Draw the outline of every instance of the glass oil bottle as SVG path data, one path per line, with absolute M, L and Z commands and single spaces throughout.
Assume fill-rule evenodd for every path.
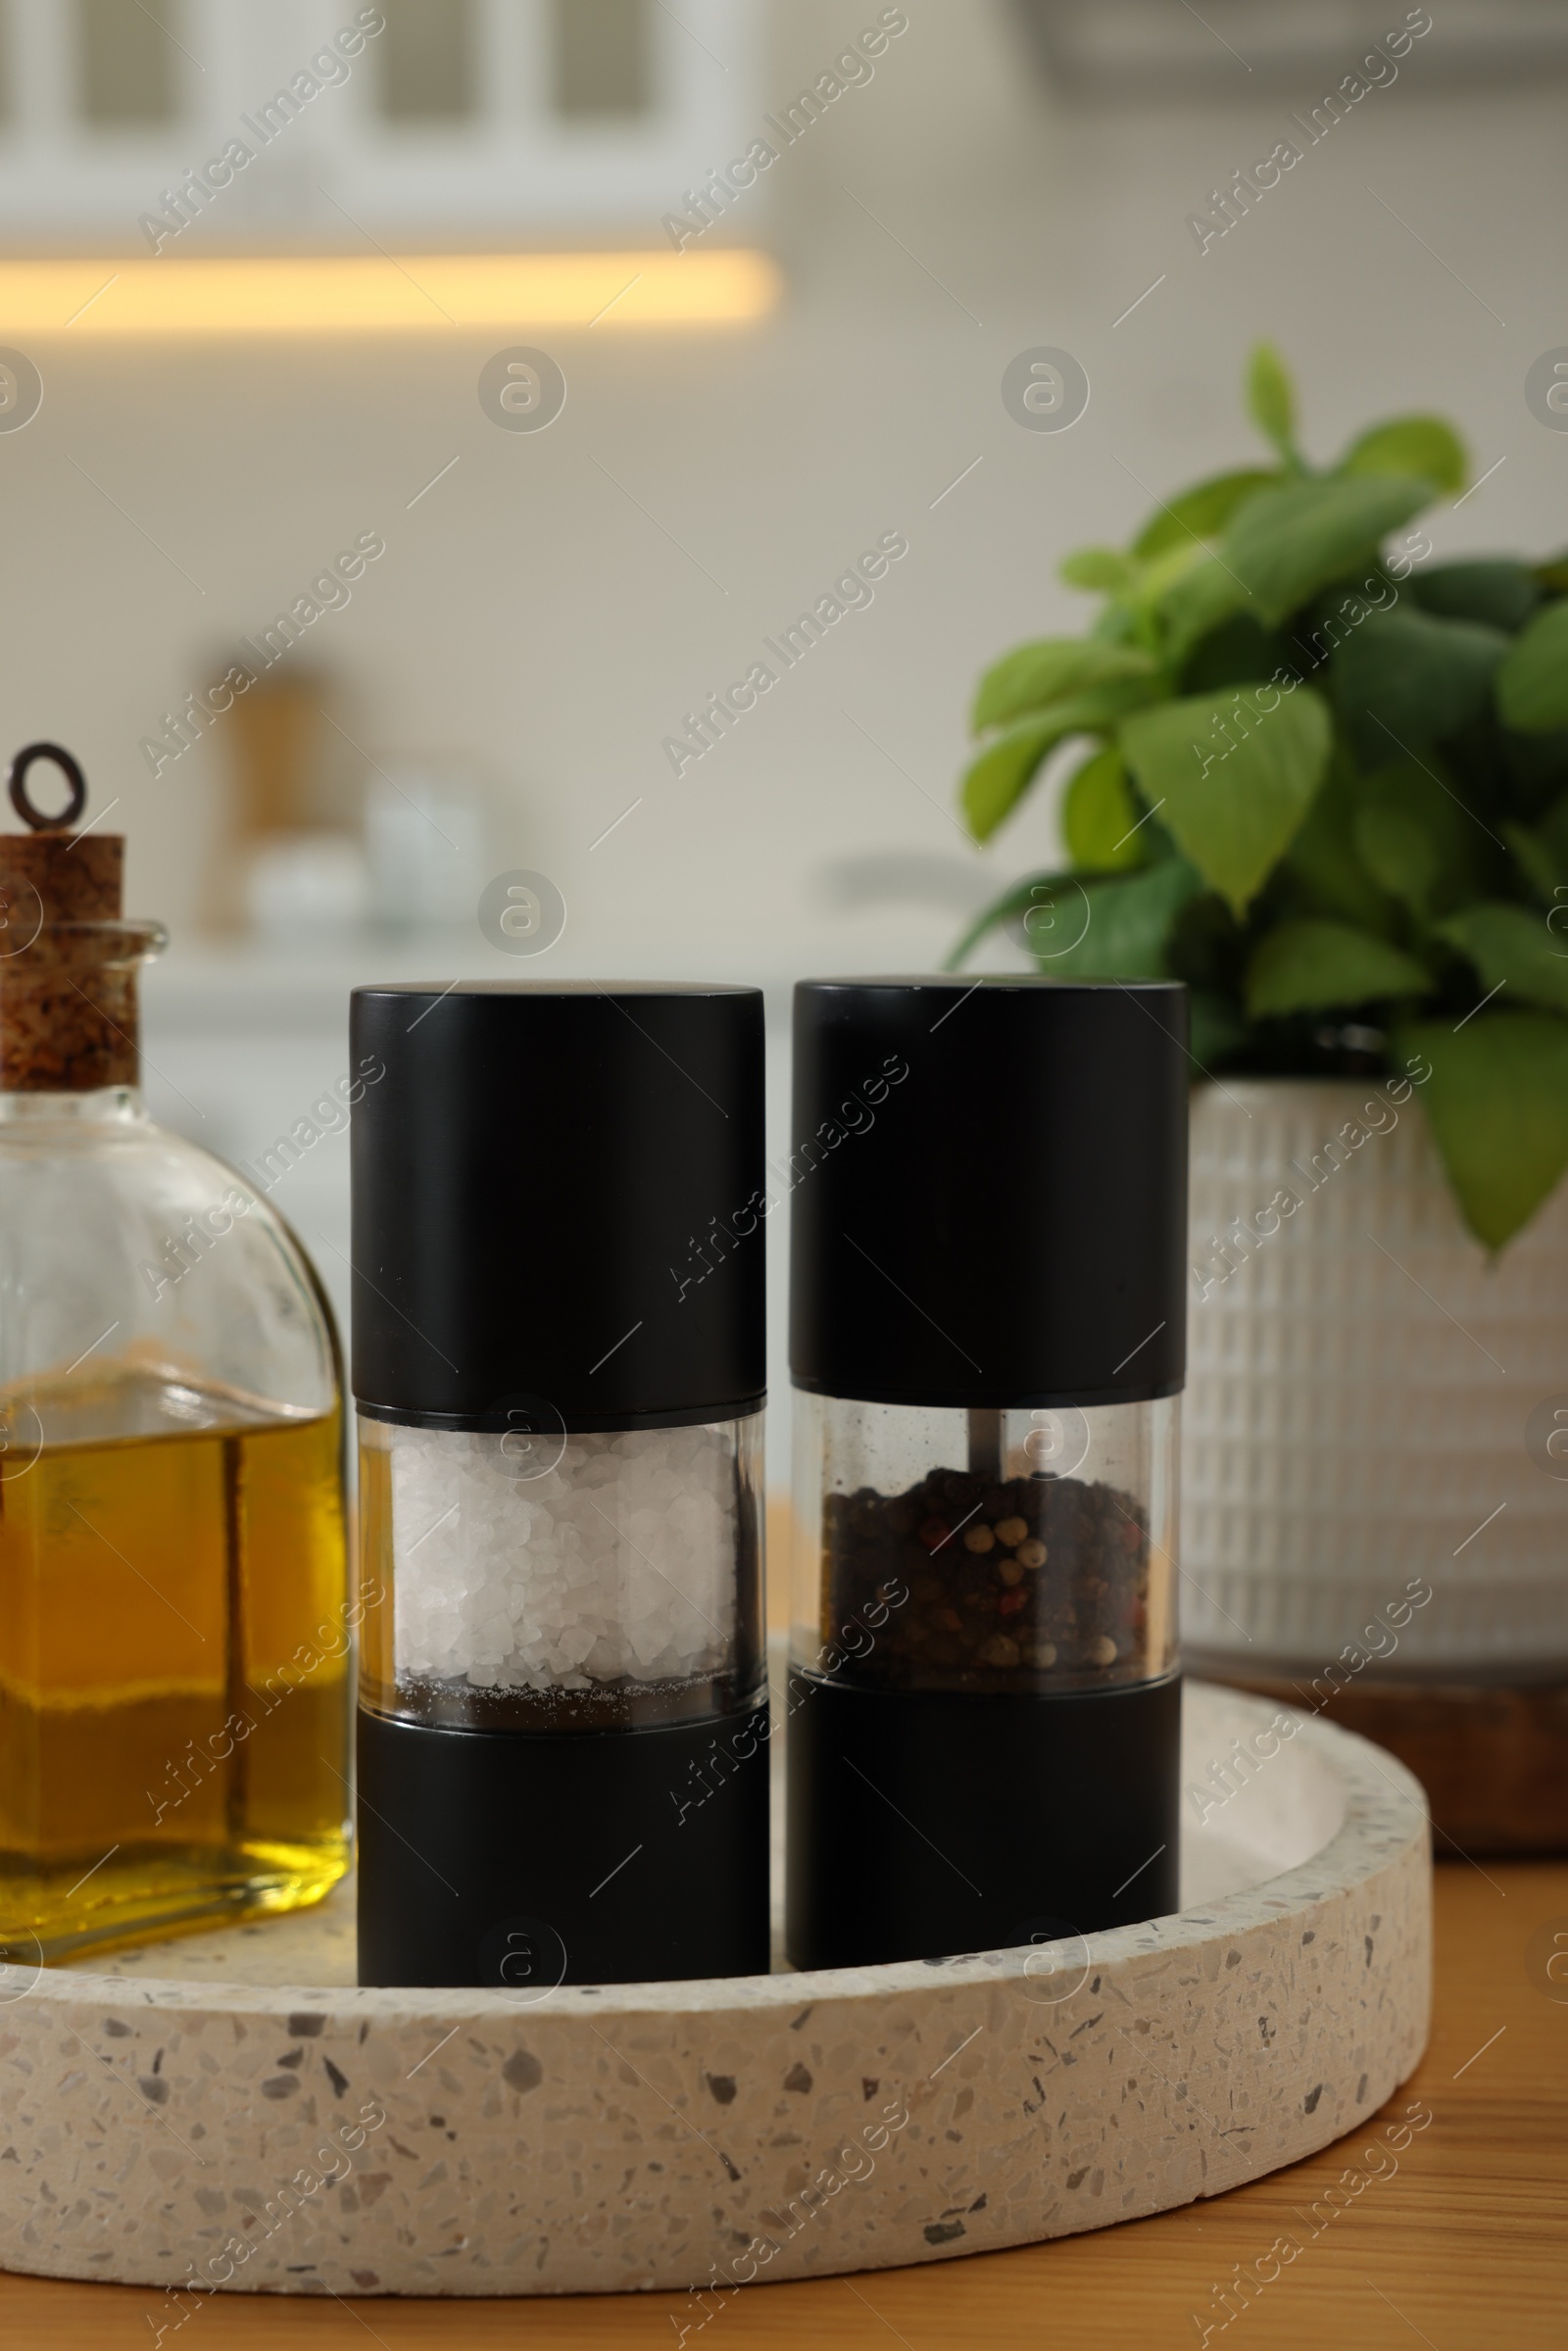
M 325 1893 L 348 1866 L 350 1664 L 339 1360 L 329 1310 L 300 1247 L 272 1208 L 228 1167 L 150 1120 L 138 1093 L 137 966 L 165 943 L 160 926 L 122 917 L 122 837 L 74 828 L 86 803 L 80 771 L 67 753 L 35 744 L 12 764 L 10 798 L 30 831 L 0 836 L 0 1957 L 14 1968 L 307 1903 Z M 58 764 L 72 791 L 61 817 L 40 816 L 26 791 L 27 768 L 40 758 Z

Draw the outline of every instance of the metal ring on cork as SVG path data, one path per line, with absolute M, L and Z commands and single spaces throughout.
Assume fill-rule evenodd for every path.
M 79 762 L 64 748 L 46 741 L 32 743 L 16 754 L 8 771 L 9 796 L 16 811 L 34 832 L 61 832 L 73 829 L 85 808 L 88 792 Z M 65 808 L 53 816 L 37 809 L 27 796 L 26 779 L 29 768 L 40 759 L 55 763 L 67 781 L 71 796 Z

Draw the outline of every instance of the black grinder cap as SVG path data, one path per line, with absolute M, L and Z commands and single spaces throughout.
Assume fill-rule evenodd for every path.
M 694 986 L 461 982 L 358 987 L 351 1001 L 352 1064 L 367 1083 L 352 1116 L 353 1392 L 364 1409 L 425 1426 L 511 1428 L 520 1406 L 541 1403 L 546 1426 L 599 1430 L 729 1419 L 759 1408 L 765 1385 L 763 1240 L 763 998 L 758 989 Z
M 877 1401 L 986 1408 L 1144 1400 L 1178 1391 L 1185 1376 L 1188 994 L 1179 982 L 1075 983 L 1008 976 L 810 980 L 795 989 L 792 1186 L 791 1371 L 796 1386 L 828 1395 Z

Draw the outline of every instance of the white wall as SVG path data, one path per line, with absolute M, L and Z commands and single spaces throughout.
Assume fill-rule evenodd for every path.
M 564 414 L 546 434 L 503 434 L 479 411 L 473 385 L 490 342 L 441 329 L 422 342 L 169 348 L 59 340 L 37 352 L 48 390 L 35 423 L 0 441 L 12 735 L 59 734 L 83 752 L 99 797 L 121 793 L 136 901 L 187 926 L 224 775 L 216 739 L 153 781 L 135 744 L 234 633 L 261 624 L 355 530 L 383 530 L 389 554 L 314 635 L 362 742 L 471 751 L 504 782 L 512 814 L 503 850 L 554 873 L 571 906 L 570 954 L 595 968 L 697 957 L 745 968 L 933 955 L 949 938 L 950 913 L 834 911 L 820 886 L 829 859 L 894 848 L 971 859 L 949 818 L 967 690 L 978 663 L 1015 635 L 1072 621 L 1078 605 L 1052 577 L 1065 547 L 1128 530 L 1157 490 L 1247 451 L 1235 384 L 1250 337 L 1276 334 L 1302 377 L 1310 439 L 1325 450 L 1371 413 L 1424 403 L 1455 414 L 1494 479 L 1438 529 L 1444 549 L 1550 544 L 1563 525 L 1568 441 L 1533 421 L 1520 389 L 1528 362 L 1561 335 L 1559 244 L 1568 168 L 1562 89 L 1424 98 L 1419 44 L 1395 87 L 1374 94 L 1233 234 L 1200 258 L 1183 222 L 1219 176 L 1283 135 L 1281 105 L 1064 113 L 1039 94 L 1002 6 L 910 4 L 911 28 L 771 173 L 772 234 L 791 280 L 786 307 L 762 329 L 653 338 L 605 326 L 553 339 L 572 387 Z M 676 782 L 659 745 L 698 695 L 726 682 L 881 529 L 907 532 L 910 556 L 720 748 Z M 998 379 L 1011 355 L 1032 342 L 1065 343 L 1092 375 L 1091 410 L 1068 434 L 1025 433 L 1002 410 Z M 787 98 L 874 9 L 791 0 L 766 99 Z M 1047 829 L 1031 813 L 975 869 L 1002 877 L 1042 853 Z M 587 844 L 640 793 L 645 806 L 595 854 Z M 696 559 L 684 556 L 598 467 L 607 465 Z M 462 464 L 411 513 L 405 503 L 454 454 Z M 1118 329 L 1110 321 L 1162 270 L 1168 281 Z M 170 563 L 74 468 L 82 465 L 173 561 Z M 977 455 L 984 464 L 933 513 L 930 502 Z M 1401 212 L 1441 263 L 1373 200 L 1369 186 Z

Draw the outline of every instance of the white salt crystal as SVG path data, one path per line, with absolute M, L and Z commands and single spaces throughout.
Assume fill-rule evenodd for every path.
M 520 1481 L 497 1435 L 393 1427 L 390 1447 L 397 1678 L 401 1681 L 465 1678 L 475 1687 L 544 1691 L 628 1678 L 649 1681 L 722 1673 L 733 1663 L 741 1483 L 734 1425 L 573 1436 L 557 1467 L 542 1477 Z

